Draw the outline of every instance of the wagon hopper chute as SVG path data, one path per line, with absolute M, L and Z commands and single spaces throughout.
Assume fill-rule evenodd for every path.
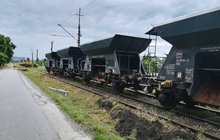
M 53 52 L 45 54 L 45 57 L 49 60 L 50 60 L 54 59 L 59 60 L 60 58 L 57 54 L 56 52 Z
M 142 52 L 147 48 L 151 41 L 150 39 L 141 38 L 137 37 L 121 35 L 120 35 L 117 34 L 113 37 L 98 41 L 82 45 L 81 48 L 81 49 L 85 54 L 90 55 L 97 55 L 113 53 L 114 51 L 129 52 L 141 53 Z
M 173 45 L 165 62 L 158 76 L 158 79 L 165 80 L 171 80 L 175 81 L 179 83 L 176 88 L 176 97 L 182 99 L 186 97 L 185 95 L 177 95 L 183 93 L 187 93 L 194 101 L 203 103 L 208 104 L 220 106 L 220 62 L 219 64 L 220 56 L 220 8 L 219 8 L 200 13 L 195 15 L 182 17 L 166 23 L 160 25 L 156 25 L 153 29 L 146 33 L 152 35 L 158 35 L 162 38 L 168 42 Z
M 59 69 L 59 73 L 62 74 L 67 73 L 65 74 L 71 75 L 79 73 L 83 68 L 84 62 L 84 57 L 82 53 L 80 48 L 76 47 L 72 47 L 73 46 L 57 51 L 57 55 L 61 58 L 60 63 Z
M 87 44 L 82 45 L 81 48 L 82 52 L 87 55 L 85 62 L 85 66 L 84 70 L 86 71 L 88 79 L 95 80 L 107 83 L 112 83 L 116 85 L 123 87 L 121 88 L 126 87 L 134 83 L 132 80 L 135 74 L 136 75 L 140 75 L 145 74 L 145 73 L 142 66 L 139 54 L 145 50 L 147 48 L 151 41 L 150 39 L 147 39 L 136 37 L 121 35 L 117 35 L 117 34 L 113 37 L 98 41 Z
M 57 54 L 56 52 L 53 52 L 45 54 L 45 58 L 46 57 L 48 61 L 46 65 L 45 66 L 46 69 L 49 73 L 51 69 L 53 71 L 59 66 L 59 62 L 60 58 Z

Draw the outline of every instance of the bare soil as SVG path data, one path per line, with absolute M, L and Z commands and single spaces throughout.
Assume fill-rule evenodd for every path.
M 106 99 L 102 99 L 104 100 L 99 100 L 98 103 L 100 107 L 106 109 L 110 114 L 112 118 L 112 119 L 117 120 L 117 125 L 115 126 L 115 130 L 117 131 L 120 136 L 130 136 L 135 129 L 136 133 L 136 136 L 135 136 L 137 140 L 171 140 L 182 139 L 193 140 L 197 139 L 196 134 L 193 133 L 187 130 L 183 130 L 178 127 L 173 131 L 166 131 L 161 123 L 157 120 L 152 122 L 147 120 L 144 118 L 137 115 L 126 109 L 119 107 L 113 108 L 112 102 Z
M 113 105 L 113 104 L 110 100 L 106 99 L 102 98 L 104 99 L 97 100 L 99 101 L 97 102 L 100 108 L 102 108 L 108 111 L 110 111 L 112 109 Z

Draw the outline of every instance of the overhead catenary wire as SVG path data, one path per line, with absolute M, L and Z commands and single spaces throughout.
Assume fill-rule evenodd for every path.
M 49 35 L 53 36 L 66 37 L 73 37 L 71 36 L 64 35 L 56 34 L 51 34 Z
M 68 31 L 64 28 L 62 24 L 58 24 L 59 28 L 60 27 L 68 34 L 77 41 L 77 44 L 79 48 L 80 46 L 80 39 L 82 35 L 81 34 L 80 27 L 81 29 L 80 22 L 80 17 L 84 15 L 81 15 L 81 9 L 84 9 L 88 7 L 96 1 L 97 0 L 93 0 L 84 6 L 82 7 L 84 8 L 79 8 L 79 10 L 78 14 L 76 14 L 72 15 L 63 21 L 63 23 L 67 22 L 69 19 L 75 15 L 79 16 L 78 17 L 78 34 L 76 35 L 78 35 L 77 39 Z M 61 36 L 59 35 L 51 35 L 54 36 Z
M 81 8 L 81 10 L 84 10 L 90 6 L 98 0 L 93 0 Z M 72 14 L 72 15 L 68 17 L 61 22 L 59 23 L 63 23 L 60 25 L 62 25 L 68 21 L 69 20 L 77 14 Z M 77 11 L 73 13 L 78 13 L 78 11 Z M 76 28 L 78 27 L 73 27 Z M 67 26 L 68 26 L 68 25 L 67 24 Z
M 91 5 L 96 1 L 98 0 L 94 0 L 90 2 L 81 8 L 83 11 L 85 9 Z M 73 17 L 76 15 L 74 14 L 70 16 L 65 19 L 60 23 L 64 24 L 65 23 Z M 77 11 L 76 10 L 76 12 L 77 12 Z M 75 13 L 75 12 L 74 11 L 74 13 Z
M 64 23 L 65 23 L 73 17 L 75 15 L 72 15 L 70 16 L 61 22 Z
M 79 28 L 76 26 L 66 25 L 64 24 L 59 24 L 66 28 Z
M 84 6 L 83 8 L 82 6 L 82 10 L 83 10 L 93 4 L 96 0 L 94 0 L 92 1 Z
M 76 40 L 78 40 L 68 31 L 60 24 L 57 25 L 60 27 L 68 34 L 73 38 Z

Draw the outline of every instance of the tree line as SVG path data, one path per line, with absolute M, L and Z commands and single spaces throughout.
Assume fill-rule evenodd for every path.
M 13 51 L 16 47 L 12 42 L 10 38 L 10 37 L 5 36 L 1 34 L 0 35 L 0 66 L 5 65 L 3 64 L 9 63 L 14 53 L 14 51 Z

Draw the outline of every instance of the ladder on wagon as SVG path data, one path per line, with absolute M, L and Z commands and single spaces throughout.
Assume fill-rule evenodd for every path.
M 152 58 L 154 64 L 153 64 L 151 67 L 149 62 L 149 68 L 152 67 L 153 69 L 153 71 L 148 74 L 152 75 L 154 78 L 156 76 L 157 72 L 156 68 L 157 70 L 157 59 L 156 55 L 157 43 L 157 36 L 156 35 L 154 36 L 149 35 L 149 39 L 153 40 L 152 41 L 150 45 L 148 47 L 148 52 L 147 56 Z
M 157 36 L 153 36 L 149 35 L 149 39 L 153 40 L 152 41 L 150 45 L 148 47 L 148 56 L 156 57 L 156 52 L 157 40 Z

